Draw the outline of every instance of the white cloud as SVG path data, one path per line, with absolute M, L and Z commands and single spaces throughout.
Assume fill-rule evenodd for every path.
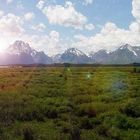
M 0 30 L 1 34 L 0 39 L 2 50 L 6 49 L 7 47 L 15 41 L 18 40 L 22 40 L 29 43 L 31 46 L 32 47 L 40 51 L 44 51 L 46 53 L 50 55 L 53 55 L 62 52 L 65 46 L 65 43 L 62 43 L 62 41 L 58 32 L 56 31 L 51 31 L 48 35 L 46 34 L 38 34 L 40 35 L 28 34 L 28 32 L 23 28 L 24 22 L 24 21 L 22 18 L 10 13 L 6 15 L 3 15 L 0 19 Z M 36 29 L 38 30 L 42 30 L 46 28 L 46 27 L 43 23 L 39 23 Z
M 1 11 L 0 9 L 0 18 L 4 15 L 4 11 Z
M 140 23 L 140 0 L 132 0 L 132 12 L 133 16 L 137 19 L 135 20 Z
M 139 35 L 140 31 L 140 24 L 138 22 L 134 22 L 130 24 L 129 29 L 134 33 L 138 33 Z
M 45 10 L 44 8 L 43 12 L 47 17 L 48 18 L 50 23 L 52 24 L 56 24 L 63 25 L 67 27 L 73 27 L 77 29 L 79 29 L 83 28 L 84 25 L 87 21 L 86 17 L 82 15 L 83 14 L 77 12 L 74 8 L 72 4 L 73 3 L 67 2 L 65 6 L 66 7 L 60 6 L 62 5 L 51 6 L 45 7 Z
M 86 5 L 94 3 L 93 2 L 93 0 L 84 0 L 83 4 Z
M 23 26 L 24 24 L 23 19 L 13 14 L 10 14 L 10 13 L 0 18 L 0 31 L 1 33 L 0 40 L 2 48 L 5 49 L 12 43 L 17 40 L 22 40 L 29 43 L 31 46 L 32 47 L 40 51 L 43 51 L 50 55 L 53 55 L 62 52 L 62 51 L 65 47 L 65 43 L 62 43 L 62 41 L 60 38 L 60 37 L 59 33 L 55 31 L 51 31 L 47 36 L 46 34 L 38 35 L 28 34 L 26 30 L 24 30 Z M 37 31 L 38 29 L 41 30 L 46 28 L 46 27 L 43 23 L 39 23 Z
M 33 12 L 29 12 L 25 14 L 24 17 L 26 21 L 30 21 L 35 18 L 35 14 Z
M 41 10 L 41 8 L 42 10 L 45 5 L 45 0 L 39 0 L 36 6 L 37 8 Z
M 22 26 L 23 24 L 23 22 L 21 18 L 17 16 L 13 15 L 15 14 L 8 13 L 10 14 L 5 15 L 0 18 L 0 31 L 1 35 L 0 36 L 0 41 L 2 49 L 3 50 L 8 47 L 9 43 L 13 42 L 17 37 L 20 38 L 21 36 L 22 35 L 23 35 L 25 31 Z
M 62 25 L 66 27 L 72 27 L 76 29 L 84 29 L 86 25 L 86 27 L 87 29 L 89 26 L 90 25 L 90 26 L 91 29 L 91 25 L 90 23 L 89 25 L 87 25 L 88 23 L 87 18 L 79 12 L 77 11 L 76 10 L 73 4 L 69 1 L 68 0 L 65 4 L 65 6 L 59 5 L 55 5 L 47 6 L 42 10 L 44 14 L 45 14 L 48 19 L 50 24 L 57 24 Z
M 29 43 L 31 47 L 39 51 L 43 51 L 50 56 L 54 55 L 58 53 L 61 53 L 66 48 L 66 44 L 62 42 L 62 41 L 58 32 L 54 31 L 52 31 L 47 35 L 37 35 L 25 33 L 25 32 L 19 35 L 15 34 L 14 36 L 10 35 L 8 35 L 0 36 L 0 40 L 2 48 L 5 49 L 11 44 L 15 42 L 13 41 L 19 40 L 23 40 L 21 41 L 27 42 Z
M 16 9 L 24 10 L 24 7 L 22 1 L 18 1 L 16 7 L 18 8 Z
M 90 30 L 96 29 L 94 28 L 96 27 L 92 24 L 86 24 L 85 27 L 85 29 Z
M 128 30 L 118 28 L 114 23 L 110 23 L 109 21 L 102 29 L 101 32 L 97 34 L 94 36 L 88 37 L 80 35 L 77 35 L 75 36 L 76 42 L 73 43 L 74 48 L 75 47 L 79 47 L 79 49 L 80 49 L 87 52 L 93 51 L 97 51 L 101 49 L 105 49 L 109 51 L 111 51 L 115 49 L 121 45 L 125 44 L 126 43 L 133 45 L 140 45 L 140 32 L 139 28 L 140 26 L 136 23 L 132 23 L 129 28 Z
M 33 30 L 39 31 L 42 32 L 45 28 L 46 30 L 46 26 L 42 23 L 37 24 L 39 25 L 35 25 L 31 27 Z
M 52 31 L 47 35 L 31 35 L 25 34 L 21 37 L 23 41 L 28 42 L 31 46 L 32 47 L 39 51 L 43 51 L 50 56 L 54 55 L 58 53 L 61 53 L 66 48 L 66 44 L 62 41 L 58 32 L 53 30 L 54 31 Z
M 24 30 L 22 27 L 23 22 L 22 21 L 20 17 L 13 15 L 15 14 L 10 14 L 10 13 L 6 15 L 2 17 L 1 16 L 0 23 L 0 31 L 2 34 L 17 35 L 21 34 Z
M 7 0 L 7 4 L 9 4 L 13 2 L 13 0 Z

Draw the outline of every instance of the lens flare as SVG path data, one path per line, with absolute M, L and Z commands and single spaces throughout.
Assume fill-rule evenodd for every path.
M 91 74 L 89 72 L 87 75 L 86 73 L 86 78 L 89 79 L 91 79 Z

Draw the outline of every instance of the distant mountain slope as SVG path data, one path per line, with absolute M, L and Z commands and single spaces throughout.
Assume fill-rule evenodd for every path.
M 0 56 L 0 64 L 30 64 L 37 63 L 48 64 L 52 63 L 52 59 L 49 57 L 43 52 L 39 52 L 31 48 L 28 43 L 26 43 L 22 41 L 16 41 L 15 43 L 11 45 L 7 48 L 6 53 Z
M 94 53 L 90 53 L 90 55 L 89 55 L 93 61 L 93 62 L 98 63 L 104 64 L 104 63 L 108 62 L 109 56 L 106 50 L 99 50 L 98 52 Z
M 137 62 L 138 58 L 139 60 L 138 56 L 139 57 L 137 53 L 132 46 L 131 46 L 127 44 L 123 46 L 122 46 L 115 51 L 110 53 L 109 56 L 109 58 L 108 63 L 123 64 L 125 64 Z
M 140 63 L 140 47 L 130 46 L 132 45 L 126 44 L 113 51 L 114 52 L 108 52 L 105 50 L 100 50 L 97 52 L 91 55 L 90 53 L 90 57 L 95 60 L 95 63 L 106 64 L 128 64 L 133 63 L 137 62 L 135 63 Z
M 60 60 L 61 62 L 66 63 L 77 63 L 75 64 L 81 63 L 79 64 L 84 63 L 89 63 L 90 61 L 89 57 L 81 51 L 75 48 L 70 48 L 68 49 L 61 55 Z

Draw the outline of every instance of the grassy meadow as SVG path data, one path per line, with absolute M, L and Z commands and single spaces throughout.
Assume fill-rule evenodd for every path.
M 26 67 L 20 68 L 16 67 L 12 68 L 0 68 L 0 140 L 140 140 L 140 68 L 131 66 L 118 67 L 100 66 L 96 67 Z

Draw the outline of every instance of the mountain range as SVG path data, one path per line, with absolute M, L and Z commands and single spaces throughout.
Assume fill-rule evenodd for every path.
M 55 56 L 50 57 L 47 55 L 42 51 L 36 51 L 35 49 L 31 48 L 29 44 L 22 41 L 15 41 L 13 44 L 8 47 L 4 54 L 0 54 L 0 65 L 19 64 L 44 64 L 63 63 L 83 64 L 87 63 L 90 64 L 123 64 L 140 63 L 140 47 L 138 46 L 132 46 L 128 44 L 123 45 L 119 47 L 115 50 L 111 52 L 107 52 L 106 50 L 100 50 L 97 52 L 90 52 L 88 55 L 81 51 L 75 48 L 71 48 L 67 49 L 64 53 L 55 55 Z

